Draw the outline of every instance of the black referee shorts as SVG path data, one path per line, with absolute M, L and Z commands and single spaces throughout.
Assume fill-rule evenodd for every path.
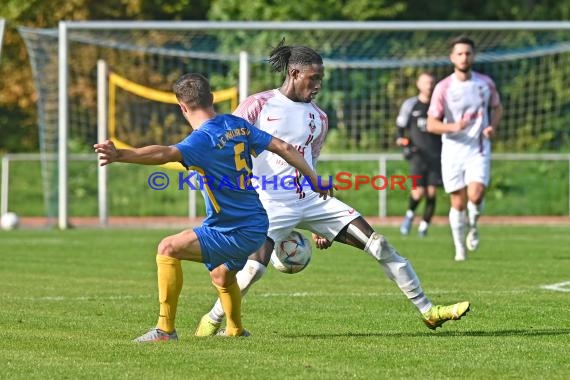
M 410 175 L 421 176 L 416 182 L 416 185 L 420 187 L 435 186 L 442 186 L 441 159 L 439 158 L 426 157 L 425 155 L 414 153 L 410 158 Z

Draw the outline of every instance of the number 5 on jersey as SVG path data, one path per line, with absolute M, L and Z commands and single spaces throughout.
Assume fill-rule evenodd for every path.
M 234 154 L 235 166 L 237 171 L 243 171 L 247 172 L 239 177 L 239 185 L 240 189 L 245 189 L 246 184 L 251 187 L 251 176 L 252 172 L 251 168 L 247 165 L 247 161 L 242 157 L 242 153 L 244 153 L 245 145 L 244 143 L 239 143 L 234 146 Z

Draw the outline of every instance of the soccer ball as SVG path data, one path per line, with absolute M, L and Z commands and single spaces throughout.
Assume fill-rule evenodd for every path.
M 297 231 L 292 231 L 283 241 L 277 242 L 271 256 L 271 262 L 274 267 L 281 272 L 291 274 L 300 272 L 309 264 L 312 254 L 311 245 L 309 241 L 304 235 Z
M 2 229 L 5 230 L 12 230 L 17 228 L 19 224 L 19 220 L 18 215 L 12 212 L 7 212 L 1 216 L 0 223 Z

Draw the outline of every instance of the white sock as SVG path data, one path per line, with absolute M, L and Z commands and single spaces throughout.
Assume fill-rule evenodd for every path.
M 464 250 L 465 232 L 465 211 L 460 211 L 454 208 L 450 208 L 449 215 L 449 221 L 453 239 L 456 249 L 456 251 L 460 250 Z
M 413 218 L 415 214 L 414 211 L 413 211 L 409 209 L 406 212 L 405 216 L 408 218 Z
M 475 228 L 477 227 L 477 222 L 480 214 L 482 210 L 482 203 L 478 205 L 468 200 L 467 207 L 469 223 L 470 227 Z
M 398 285 L 401 290 L 411 301 L 418 309 L 422 313 L 428 311 L 432 306 L 431 302 L 424 293 L 421 287 L 420 282 L 416 274 L 408 260 L 401 256 L 387 241 L 381 234 L 373 233 L 369 238 L 364 250 L 377 260 L 383 268 L 387 276 Z
M 242 298 L 246 295 L 251 285 L 260 279 L 266 271 L 267 268 L 262 264 L 254 260 L 248 260 L 243 269 L 236 274 L 236 279 L 241 292 Z M 212 320 L 219 323 L 222 321 L 225 315 L 219 297 L 211 310 L 210 309 L 209 315 Z
M 418 230 L 421 231 L 426 231 L 428 229 L 429 225 L 429 223 L 424 220 L 422 220 L 419 225 Z

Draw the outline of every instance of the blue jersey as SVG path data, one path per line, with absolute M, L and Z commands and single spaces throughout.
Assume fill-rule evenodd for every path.
M 251 176 L 252 164 L 251 155 L 257 155 L 266 149 L 272 139 L 271 135 L 256 128 L 243 119 L 229 114 L 215 116 L 203 124 L 182 141 L 175 145 L 181 152 L 184 165 L 198 173 L 198 184 L 205 199 L 207 215 L 203 225 L 214 227 L 221 231 L 228 231 L 243 227 L 254 228 L 259 227 L 259 232 L 267 232 L 267 215 L 254 188 L 248 184 L 248 177 Z

